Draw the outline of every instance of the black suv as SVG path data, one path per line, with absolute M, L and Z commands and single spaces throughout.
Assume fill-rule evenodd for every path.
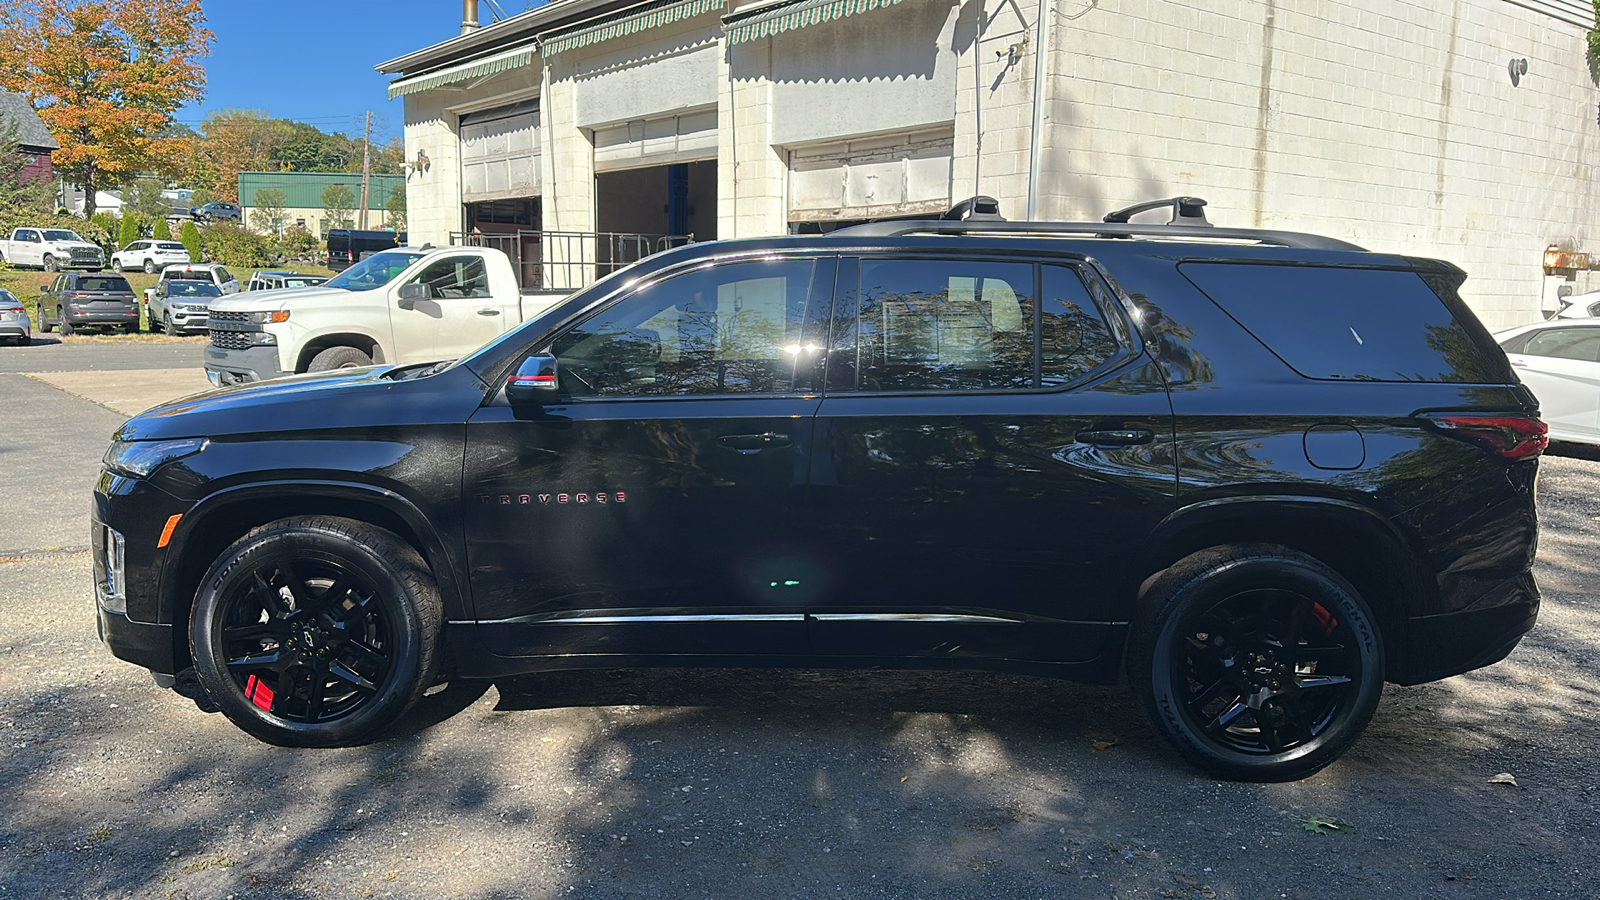
M 49 332 L 59 328 L 62 335 L 71 335 L 77 328 L 96 327 L 134 333 L 139 332 L 139 305 L 137 296 L 125 276 L 105 273 L 74 273 L 57 274 L 51 285 L 40 285 L 39 324 L 42 331 Z
M 135 416 L 116 435 L 94 494 L 99 631 L 116 655 L 151 669 L 163 684 L 188 667 L 227 717 L 262 740 L 288 745 L 342 745 L 369 739 L 441 678 L 642 665 L 971 668 L 1131 684 L 1159 730 L 1192 762 L 1223 777 L 1258 780 L 1303 778 L 1339 757 L 1373 716 L 1383 684 L 1434 680 L 1502 660 L 1536 621 L 1534 476 L 1546 440 L 1534 399 L 1455 291 L 1465 274 L 1448 263 L 1381 254 L 1318 236 L 1206 227 L 1197 200 L 1176 199 L 1174 225 L 1127 225 L 1127 211 L 1087 225 L 979 220 L 875 223 L 825 235 L 699 244 L 663 252 L 602 280 L 458 362 L 332 372 L 216 391 Z

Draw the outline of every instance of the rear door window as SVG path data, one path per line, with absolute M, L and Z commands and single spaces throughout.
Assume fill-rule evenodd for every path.
M 1528 339 L 1521 353 L 1531 356 L 1576 360 L 1588 362 L 1600 361 L 1600 329 L 1594 328 L 1576 329 L 1550 329 L 1538 332 Z
M 1190 262 L 1180 265 L 1180 272 L 1297 373 L 1311 379 L 1416 382 L 1507 383 L 1510 369 L 1474 320 L 1471 329 L 1459 321 L 1432 287 L 1416 271 L 1271 264 Z

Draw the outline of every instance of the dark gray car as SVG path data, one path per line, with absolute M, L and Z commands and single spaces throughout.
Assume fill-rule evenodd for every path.
M 139 332 L 139 311 L 137 297 L 127 279 L 121 275 L 102 273 L 61 273 L 50 286 L 41 286 L 39 317 L 40 330 L 48 333 L 59 326 L 62 335 L 71 335 L 77 328 L 89 326 L 117 329 L 130 333 Z

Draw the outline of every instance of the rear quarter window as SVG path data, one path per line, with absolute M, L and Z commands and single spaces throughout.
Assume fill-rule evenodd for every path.
M 1273 264 L 1189 262 L 1179 268 L 1190 281 L 1297 373 L 1311 379 L 1411 382 L 1506 383 L 1512 379 L 1505 359 L 1475 320 L 1465 325 L 1416 271 Z M 1457 303 L 1465 316 L 1472 315 Z

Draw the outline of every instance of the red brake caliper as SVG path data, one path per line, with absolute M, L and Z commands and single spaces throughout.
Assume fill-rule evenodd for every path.
M 1313 614 L 1324 628 L 1326 636 L 1331 636 L 1338 624 L 1333 615 L 1319 603 L 1314 603 L 1312 609 Z
M 245 693 L 248 699 L 259 708 L 265 711 L 271 712 L 275 694 L 272 689 L 255 675 L 251 673 L 247 678 Z

